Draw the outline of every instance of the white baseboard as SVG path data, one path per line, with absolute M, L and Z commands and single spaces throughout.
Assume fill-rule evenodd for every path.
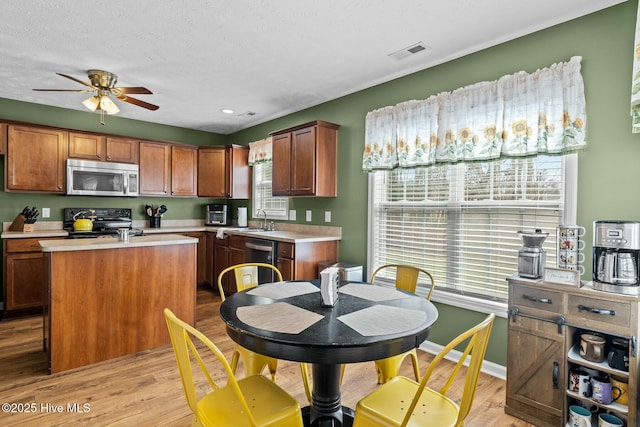
M 482 366 L 481 371 L 486 374 L 490 375 L 503 380 L 506 380 L 506 367 L 486 360 L 484 360 Z M 444 347 L 438 344 L 429 341 L 425 341 L 420 345 L 419 349 L 435 355 L 439 353 Z M 457 363 L 461 357 L 462 353 L 454 349 L 448 353 L 449 354 L 444 358 Z M 464 365 L 468 365 L 468 361 L 466 361 Z

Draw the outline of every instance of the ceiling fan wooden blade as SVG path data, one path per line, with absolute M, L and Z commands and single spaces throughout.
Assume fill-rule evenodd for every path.
M 31 90 L 38 91 L 45 91 L 64 92 L 80 92 L 78 93 L 87 92 L 93 92 L 93 90 L 77 89 L 79 90 L 65 89 L 33 89 Z
M 117 98 L 122 101 L 148 109 L 154 111 L 156 110 L 160 107 L 140 100 L 123 95 L 118 95 Z
M 122 94 L 153 94 L 151 91 L 146 88 L 142 87 L 117 87 L 112 89 L 112 92 L 117 95 Z
M 78 79 L 72 76 L 67 75 L 62 73 L 55 73 L 61 76 L 69 79 L 86 86 L 93 89 L 94 91 L 96 88 L 94 86 L 88 83 Z

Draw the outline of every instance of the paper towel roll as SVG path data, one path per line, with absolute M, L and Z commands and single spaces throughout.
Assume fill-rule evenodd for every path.
M 245 207 L 241 207 L 239 208 L 238 209 L 238 226 L 241 227 L 247 227 L 247 208 Z

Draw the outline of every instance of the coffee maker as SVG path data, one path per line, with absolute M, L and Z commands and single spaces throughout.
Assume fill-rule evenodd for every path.
M 640 295 L 640 222 L 628 221 L 594 221 L 593 253 L 593 271 L 592 276 L 594 288 L 598 290 L 631 295 Z
M 518 275 L 523 278 L 538 279 L 543 276 L 544 268 L 546 261 L 546 251 L 542 249 L 542 245 L 549 233 L 543 233 L 539 228 L 533 232 L 517 231 L 523 242 L 523 248 L 519 251 L 518 262 Z

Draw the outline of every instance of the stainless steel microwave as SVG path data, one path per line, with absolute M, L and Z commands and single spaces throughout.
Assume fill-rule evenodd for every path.
M 139 172 L 139 165 L 131 164 L 93 161 L 73 159 L 67 159 L 67 195 L 112 196 L 138 197 Z

